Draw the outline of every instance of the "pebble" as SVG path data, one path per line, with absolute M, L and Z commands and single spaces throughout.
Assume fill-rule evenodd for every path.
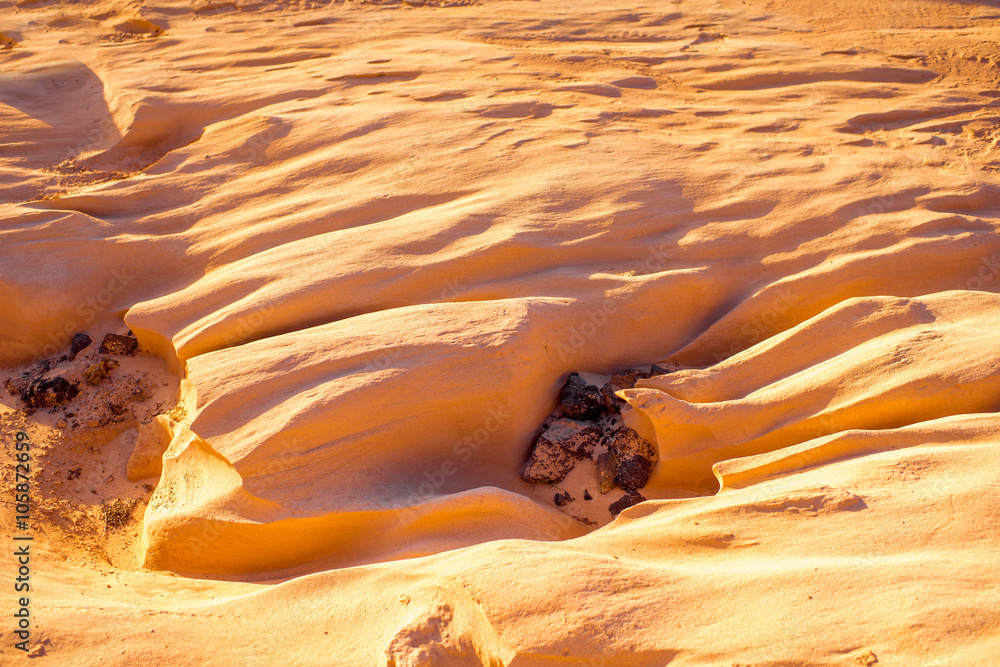
M 642 495 L 635 491 L 631 492 L 622 496 L 619 500 L 613 503 L 609 507 L 612 517 L 616 517 L 624 510 L 647 500 Z
M 598 479 L 600 486 L 600 491 L 603 495 L 609 492 L 615 487 L 615 474 L 617 467 L 617 462 L 613 453 L 606 452 L 599 455 L 597 461 L 598 475 Z
M 70 354 L 68 358 L 73 361 L 77 354 L 91 345 L 92 339 L 87 335 L 83 333 L 78 333 L 74 335 L 71 346 Z

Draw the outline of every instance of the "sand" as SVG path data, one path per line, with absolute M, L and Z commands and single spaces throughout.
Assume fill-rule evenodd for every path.
M 82 391 L 68 403 L 27 411 L 17 389 L 0 391 L 4 552 L 30 544 L 30 591 L 16 593 L 17 556 L 4 556 L 0 663 L 99 665 L 612 665 L 986 665 L 1000 657 L 1000 357 L 995 344 L 1000 321 L 1000 8 L 993 2 L 932 0 L 819 2 L 780 0 L 377 2 L 161 0 L 0 1 L 0 382 L 60 375 Z M 526 485 L 519 474 L 571 371 L 595 377 L 655 363 L 676 370 L 621 391 L 624 422 L 655 444 L 659 457 L 641 503 L 610 520 L 611 492 L 583 510 L 553 505 L 553 487 Z M 134 332 L 135 356 L 98 354 L 104 334 Z M 120 526 L 106 521 L 100 507 L 119 498 L 135 504 Z M 120 363 L 96 386 L 83 379 L 87 367 L 111 357 Z M 29 484 L 30 521 L 17 527 L 16 483 Z M 16 479 L 17 443 L 30 443 L 30 481 Z M 61 360 L 80 331 L 94 340 L 77 358 Z M 19 609 L 30 612 L 27 637 L 16 635 Z

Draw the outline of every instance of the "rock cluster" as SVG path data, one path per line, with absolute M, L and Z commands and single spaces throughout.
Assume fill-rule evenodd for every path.
M 20 394 L 21 399 L 29 409 L 50 408 L 67 404 L 80 393 L 79 380 L 71 382 L 64 377 L 49 374 L 53 368 L 53 361 L 41 360 L 32 371 L 21 376 L 9 379 L 4 384 L 10 394 Z M 133 355 L 137 347 L 137 339 L 131 335 L 120 335 L 107 333 L 99 349 L 99 353 L 105 355 Z M 112 370 L 119 367 L 119 362 L 112 359 L 100 359 L 84 368 L 82 374 L 87 383 L 95 386 L 101 383 Z M 69 353 L 54 361 L 57 367 L 63 362 L 75 360 L 78 354 L 92 345 L 92 340 L 87 334 L 79 333 L 73 337 Z
M 522 479 L 533 484 L 559 484 L 579 464 L 593 466 L 596 485 L 602 494 L 610 493 L 616 485 L 627 493 L 609 507 L 612 516 L 645 499 L 637 492 L 647 483 L 658 457 L 655 447 L 632 429 L 622 425 L 610 415 L 620 412 L 620 400 L 613 394 L 617 390 L 634 387 L 637 380 L 670 372 L 654 365 L 650 371 L 628 369 L 615 373 L 602 388 L 589 383 L 577 373 L 571 373 L 561 392 L 559 407 L 546 422 L 547 426 L 535 443 L 532 453 L 522 472 Z M 576 500 L 567 492 L 555 493 L 554 503 L 562 508 Z M 589 490 L 584 490 L 584 500 L 592 500 Z
M 21 396 L 24 403 L 31 408 L 51 407 L 67 403 L 73 399 L 79 392 L 78 387 L 65 379 L 59 376 L 50 378 L 44 378 L 38 377 L 31 381 Z

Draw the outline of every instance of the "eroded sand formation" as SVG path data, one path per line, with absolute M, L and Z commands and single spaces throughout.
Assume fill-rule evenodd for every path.
M 1000 176 L 998 9 L 991 2 L 933 0 L 824 3 L 779 0 L 635 2 L 253 2 L 0 0 L 0 426 L 5 540 L 31 534 L 29 651 L 17 649 L 16 593 L 3 597 L 0 661 L 62 664 L 571 665 L 990 664 L 1000 652 L 1000 455 L 1000 354 Z M 571 372 L 596 387 L 603 411 L 559 405 Z M 17 483 L 30 484 L 30 525 L 18 527 Z M 561 443 L 544 465 L 531 457 L 545 437 Z M 29 452 L 30 483 L 16 478 L 16 457 Z M 7 557 L 1 586 L 13 586 L 17 562 Z

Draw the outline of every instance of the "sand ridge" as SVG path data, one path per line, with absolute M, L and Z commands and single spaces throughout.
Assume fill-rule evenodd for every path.
M 131 434 L 106 432 L 86 464 L 116 468 L 101 498 L 135 492 L 135 521 L 104 538 L 94 504 L 67 497 L 68 480 L 38 477 L 39 503 L 67 507 L 79 526 L 39 518 L 34 656 L 63 664 L 202 664 L 209 645 L 217 664 L 549 665 L 772 664 L 983 664 L 999 652 L 995 467 L 999 398 L 992 343 L 1000 281 L 997 17 L 991 2 L 578 2 L 0 2 L 0 166 L 0 363 L 9 377 L 64 353 L 74 333 L 135 332 L 144 364 L 156 367 L 171 395 Z M 625 423 L 656 443 L 659 457 L 642 503 L 596 531 L 525 485 L 519 474 L 569 372 L 604 374 L 654 361 L 679 370 L 623 390 Z M 51 451 L 91 446 L 6 393 L 0 402 L 6 456 L 20 428 Z M 127 460 L 144 432 L 144 464 L 148 478 L 126 481 Z M 2 660 L 24 660 L 4 626 Z

